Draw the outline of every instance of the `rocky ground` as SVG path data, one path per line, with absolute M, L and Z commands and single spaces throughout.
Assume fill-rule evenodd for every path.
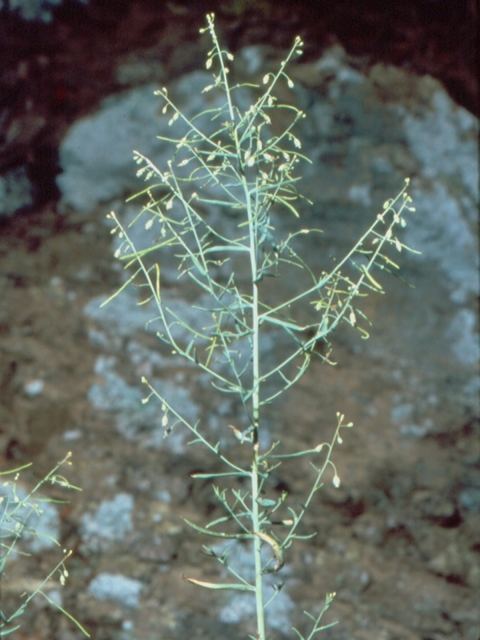
M 290 625 L 305 629 L 301 611 L 315 609 L 329 591 L 338 592 L 326 619 L 340 623 L 322 635 L 333 640 L 480 639 L 480 447 L 477 309 L 478 122 L 473 115 L 476 89 L 468 56 L 469 20 L 464 21 L 454 40 L 438 3 L 399 4 L 395 20 L 372 8 L 349 20 L 358 26 L 346 31 L 341 2 L 322 16 L 266 2 L 249 11 L 246 2 L 217 7 L 222 34 L 236 55 L 235 74 L 257 81 L 278 63 L 297 31 L 306 41 L 306 58 L 290 68 L 296 89 L 281 96 L 306 111 L 307 117 L 298 134 L 314 165 L 305 169 L 301 189 L 315 204 L 303 212 L 303 222 L 323 228 L 322 239 L 305 247 L 316 269 L 349 246 L 385 199 L 396 194 L 409 175 L 417 212 L 409 218 L 402 240 L 422 252 L 422 256 L 397 255 L 412 289 L 392 278 L 380 278 L 387 294 L 366 299 L 362 308 L 373 323 L 369 342 L 344 329 L 333 336 L 335 368 L 316 362 L 287 399 L 267 414 L 267 437 L 281 439 L 286 447 L 313 446 L 330 438 L 337 410 L 356 424 L 334 456 L 342 483 L 336 490 L 328 478 L 304 526 L 319 535 L 291 550 L 285 570 L 286 588 L 272 605 L 269 622 L 273 638 L 291 637 Z M 0 238 L 0 460 L 5 470 L 33 460 L 34 466 L 22 474 L 21 485 L 28 488 L 71 450 L 74 464 L 64 474 L 83 490 L 51 513 L 50 529 L 72 553 L 66 587 L 50 584 L 48 590 L 96 638 L 118 640 L 243 637 L 250 631 L 251 602 L 242 598 L 216 598 L 185 583 L 183 575 L 216 577 L 197 535 L 184 526 L 181 516 L 200 522 L 220 511 L 207 484 L 193 483 L 189 474 L 214 464 L 204 453 L 186 445 L 182 433 L 163 440 L 156 411 L 142 411 L 140 376 L 156 378 L 173 400 L 214 434 L 236 419 L 236 406 L 217 398 L 202 377 L 160 349 L 154 338 L 144 331 L 146 316 L 135 308 L 135 292 L 101 311 L 98 304 L 122 282 L 105 216 L 112 207 L 126 220 L 135 212 L 123 200 L 135 187 L 130 151 L 137 146 L 163 163 L 168 151 L 151 140 L 165 125 L 151 91 L 156 82 L 167 83 L 184 109 L 198 110 L 204 103 L 196 90 L 204 81 L 203 56 L 207 43 L 197 35 L 206 8 L 203 3 L 171 3 L 161 12 L 155 2 L 121 2 L 115 15 L 93 2 L 59 7 L 48 25 L 2 14 L 2 85 L 4 89 L 2 168 L 4 194 Z M 37 599 L 22 618 L 23 626 L 10 636 L 15 640 L 76 640 L 82 636 L 72 623 Z M 26 564 L 16 560 L 1 585 L 4 610 L 50 568 L 59 554 L 47 546 L 35 549 Z M 308 465 L 283 466 L 272 492 L 287 491 L 300 502 L 311 476 Z M 189 303 L 168 264 L 165 270 L 167 295 L 188 314 Z M 240 563 L 248 562 L 241 547 L 230 553 Z M 421 22 L 428 7 L 436 19 Z M 266 353 L 277 346 L 266 337 Z M 52 487 L 54 498 L 65 495 Z

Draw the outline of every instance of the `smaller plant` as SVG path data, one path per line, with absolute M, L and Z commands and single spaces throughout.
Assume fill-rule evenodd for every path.
M 331 453 L 351 424 L 338 411 L 330 440 L 301 450 L 286 451 L 276 432 L 274 443 L 264 445 L 263 432 L 267 429 L 268 407 L 299 381 L 316 355 L 330 364 L 329 335 L 343 322 L 359 330 L 366 339 L 366 318 L 357 302 L 370 292 L 384 293 L 372 270 L 395 271 L 399 266 L 386 254 L 389 248 L 400 252 L 406 247 L 396 236 L 396 226 L 405 226 L 404 211 L 413 209 L 405 187 L 395 199 L 389 199 L 360 239 L 330 271 L 315 272 L 297 252 L 302 238 L 318 229 L 301 229 L 281 235 L 278 222 L 287 212 L 298 218 L 295 169 L 306 159 L 300 152 L 301 143 L 291 130 L 305 114 L 293 106 L 279 103 L 273 91 L 280 81 L 294 87 L 284 68 L 302 50 L 302 41 L 298 37 L 277 73 L 265 73 L 263 85 L 231 84 L 228 66 L 234 55 L 222 48 L 214 30 L 214 16 L 209 14 L 207 27 L 214 45 L 207 55 L 206 69 L 214 68 L 213 81 L 202 90 L 213 94 L 210 108 L 190 119 L 174 104 L 165 88 L 158 92 L 163 101 L 163 113 L 170 112 L 171 138 L 160 137 L 174 147 L 171 161 L 162 169 L 136 150 L 133 155 L 140 168 L 137 174 L 158 181 L 141 192 L 149 198 L 129 227 L 123 224 L 113 212 L 108 216 L 121 240 L 115 255 L 135 270 L 112 298 L 132 282 L 147 294 L 141 304 L 153 303 L 158 338 L 172 350 L 209 377 L 213 388 L 237 401 L 234 424 L 225 425 L 231 442 L 217 440 L 198 423 L 192 423 L 144 378 L 149 393 L 144 402 L 155 396 L 160 402 L 165 437 L 180 425 L 192 432 L 191 444 L 206 448 L 221 463 L 222 471 L 192 474 L 196 478 L 214 481 L 213 491 L 223 513 L 204 526 L 185 520 L 189 526 L 216 544 L 204 544 L 203 551 L 229 573 L 229 579 L 211 581 L 186 578 L 192 584 L 218 591 L 241 592 L 255 604 L 256 628 L 251 640 L 267 640 L 266 611 L 282 589 L 281 571 L 288 551 L 295 542 L 311 538 L 315 533 L 303 534 L 301 525 L 327 475 L 337 488 L 341 483 Z M 199 293 L 195 306 L 195 318 L 182 316 L 170 305 L 161 285 L 161 266 L 157 261 L 162 252 L 177 262 L 179 286 L 194 285 Z M 300 500 L 293 502 L 286 492 L 276 493 L 270 477 L 284 463 L 297 464 L 302 457 L 310 462 L 309 486 Z M 323 624 L 322 618 L 336 594 L 328 593 L 319 614 L 306 613 L 310 623 L 305 635 L 293 628 L 296 638 L 309 640 L 335 623 Z M 251 561 L 238 569 L 230 560 L 226 543 L 241 543 Z M 150 247 L 137 248 L 130 228 L 141 221 L 152 234 Z M 282 133 L 272 133 L 272 120 L 279 111 L 290 119 Z M 277 348 L 266 357 L 261 342 L 274 334 Z M 278 284 L 286 275 L 296 285 L 293 294 Z M 254 92 L 258 97 L 244 110 L 246 92 Z
M 23 492 L 17 485 L 20 476 L 20 472 L 31 466 L 31 463 L 14 470 L 5 472 L 0 472 L 0 476 L 13 476 L 13 480 L 6 480 L 0 488 L 0 580 L 4 585 L 8 583 L 7 566 L 16 554 L 27 557 L 29 553 L 19 547 L 19 542 L 42 537 L 46 538 L 56 546 L 60 546 L 59 542 L 52 536 L 38 532 L 38 525 L 28 523 L 33 519 L 38 519 L 43 512 L 41 507 L 42 503 L 59 503 L 60 501 L 38 496 L 38 492 L 44 485 L 51 484 L 72 490 L 81 491 L 78 487 L 73 486 L 64 476 L 57 474 L 61 467 L 70 464 L 70 451 L 28 494 L 22 497 Z M 64 609 L 45 592 L 45 588 L 54 577 L 58 576 L 59 583 L 63 586 L 68 576 L 65 562 L 73 552 L 64 550 L 62 558 L 44 579 L 40 581 L 30 593 L 24 593 L 21 597 L 21 604 L 13 606 L 13 612 L 6 612 L 0 599 L 0 638 L 9 635 L 20 628 L 19 618 L 24 614 L 27 607 L 33 598 L 38 595 L 43 597 L 52 605 L 68 617 L 86 636 L 90 637 L 86 630 Z

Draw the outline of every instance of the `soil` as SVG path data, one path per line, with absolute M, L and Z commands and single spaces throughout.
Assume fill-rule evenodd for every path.
M 63 606 L 98 640 L 207 638 L 246 637 L 241 625 L 220 623 L 212 613 L 211 593 L 192 588 L 181 576 L 212 576 L 209 560 L 200 553 L 198 536 L 183 525 L 180 515 L 196 521 L 216 511 L 209 486 L 191 482 L 190 472 L 210 467 L 210 461 L 194 450 L 179 461 L 162 452 L 139 448 L 119 435 L 111 421 L 88 402 L 87 392 L 97 379 L 93 370 L 97 354 L 88 336 L 88 324 L 82 310 L 94 295 L 111 292 L 120 280 L 111 260 L 111 235 L 97 216 L 58 215 L 54 178 L 58 170 L 56 148 L 70 122 L 93 109 L 103 97 L 121 89 L 114 70 L 133 56 L 156 55 L 161 60 L 164 81 L 197 67 L 203 58 L 197 36 L 208 2 L 173 2 L 159 12 L 158 3 L 117 1 L 116 12 L 93 0 L 87 6 L 68 4 L 59 8 L 51 25 L 29 24 L 5 15 L 1 17 L 3 103 L 8 106 L 7 131 L 16 124 L 23 133 L 11 145 L 5 137 L 1 158 L 1 169 L 26 162 L 37 190 L 35 208 L 0 222 L 0 467 L 5 470 L 33 460 L 34 465 L 21 476 L 25 485 L 43 477 L 70 447 L 74 465 L 65 475 L 84 491 L 62 508 L 61 546 L 73 549 Z M 341 623 L 322 635 L 326 638 L 400 640 L 480 640 L 480 512 L 462 510 L 457 494 L 480 469 L 480 421 L 473 415 L 453 415 L 450 435 L 418 439 L 408 445 L 384 425 L 391 421 L 386 394 L 410 381 L 387 380 L 374 361 L 368 363 L 375 386 L 362 380 L 365 363 L 354 357 L 346 344 L 338 345 L 335 356 L 342 365 L 333 371 L 318 363 L 299 384 L 288 405 L 281 408 L 283 425 L 295 425 L 281 434 L 286 447 L 314 446 L 328 437 L 329 430 L 317 435 L 317 423 L 329 424 L 338 397 L 346 397 L 341 409 L 352 422 L 369 426 L 348 433 L 335 458 L 342 485 L 338 490 L 326 485 L 304 527 L 319 532 L 313 540 L 298 545 L 288 558 L 292 598 L 302 611 L 323 600 L 325 592 L 338 592 L 326 619 Z M 475 3 L 455 3 L 457 14 L 448 14 L 453 3 L 397 2 L 394 16 L 370 3 L 345 23 L 346 3 L 338 1 L 315 13 L 311 3 L 264 3 L 253 10 L 250 2 L 216 6 L 227 43 L 233 50 L 258 41 L 285 48 L 299 30 L 306 43 L 306 59 L 314 59 L 326 45 L 338 41 L 369 64 L 386 60 L 439 77 L 457 100 L 474 112 L 478 93 L 473 64 L 471 24 L 475 22 Z M 116 478 L 116 486 L 135 497 L 137 527 L 108 552 L 93 552 L 82 540 L 79 529 L 83 513 L 114 495 L 108 478 Z M 101 571 L 110 571 L 136 577 L 146 585 L 141 608 L 128 614 L 136 633 L 130 637 L 123 610 L 113 604 L 100 603 L 87 594 L 88 582 Z M 13 640 L 72 640 L 83 637 L 68 620 L 43 604 L 35 604 L 26 612 L 24 626 L 10 636 Z M 307 465 L 287 465 L 277 480 L 277 492 L 287 490 L 299 500 L 312 476 Z M 50 552 L 34 557 L 28 571 L 42 577 L 56 555 Z M 1 587 L 3 599 L 24 588 L 26 576 Z M 44 380 L 43 392 L 38 396 L 27 393 L 29 381 Z M 173 496 L 170 504 L 151 497 L 165 485 Z M 462 19 L 454 33 L 449 22 Z

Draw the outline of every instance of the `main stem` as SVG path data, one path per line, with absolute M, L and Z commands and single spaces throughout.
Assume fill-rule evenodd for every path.
M 253 532 L 258 534 L 261 530 L 259 519 L 259 398 L 259 337 L 258 314 L 258 286 L 254 281 L 253 286 L 253 316 L 252 320 L 253 340 L 253 391 L 252 398 L 253 420 L 253 440 L 251 479 L 252 493 L 252 512 Z M 262 542 L 260 536 L 254 536 L 255 580 L 257 623 L 258 640 L 265 640 L 265 627 L 263 597 L 263 583 L 262 570 L 261 547 Z
M 251 484 L 252 506 L 251 515 L 254 534 L 261 532 L 259 516 L 259 426 L 260 392 L 260 361 L 259 338 L 259 295 L 257 279 L 257 238 L 256 219 L 251 207 L 251 201 L 247 181 L 244 177 L 244 187 L 246 198 L 250 237 L 250 258 L 252 282 L 252 339 L 253 357 L 252 396 L 252 453 Z M 254 535 L 255 585 L 257 624 L 257 640 L 266 640 L 263 598 L 263 586 L 261 548 L 262 540 L 258 535 Z

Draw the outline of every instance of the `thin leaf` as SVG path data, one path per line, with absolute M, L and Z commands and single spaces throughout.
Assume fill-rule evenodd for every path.
M 106 305 L 119 295 L 137 276 L 142 270 L 143 269 L 139 268 L 118 290 L 103 302 L 100 304 L 100 308 L 104 307 Z
M 186 580 L 191 583 L 202 587 L 214 590 L 227 590 L 246 591 L 255 592 L 255 588 L 253 585 L 249 585 L 237 583 L 227 583 L 219 584 L 202 581 L 187 577 Z

